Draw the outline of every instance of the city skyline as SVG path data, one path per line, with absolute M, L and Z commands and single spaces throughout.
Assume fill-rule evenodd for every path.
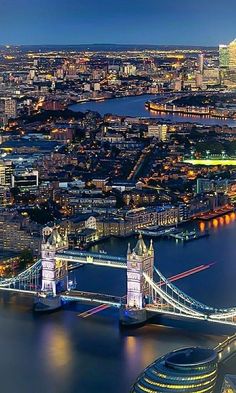
M 0 262 L 1 386 L 3 392 L 46 393 L 142 393 L 179 392 L 236 393 L 236 315 L 235 292 L 236 170 L 236 32 L 234 20 L 236 0 L 200 0 L 193 2 L 186 0 L 118 0 L 67 0 L 0 0 Z
M 174 4 L 171 0 L 167 0 L 164 4 L 151 0 L 147 6 L 142 0 L 127 2 L 120 0 L 119 4 L 106 0 L 99 1 L 91 0 L 89 8 L 87 2 L 70 0 L 69 4 L 59 0 L 48 3 L 44 0 L 39 3 L 32 1 L 29 6 L 28 0 L 24 0 L 17 6 L 18 1 L 10 1 L 0 0 L 1 12 L 0 18 L 1 28 L 0 45 L 33 45 L 60 44 L 65 45 L 88 44 L 96 43 L 103 44 L 131 44 L 209 46 L 216 46 L 221 42 L 230 42 L 236 35 L 233 16 L 236 9 L 236 4 L 231 0 L 227 0 L 223 3 L 218 0 L 207 2 L 201 0 L 193 4 L 186 0 L 182 0 Z M 227 20 L 227 24 L 221 22 Z

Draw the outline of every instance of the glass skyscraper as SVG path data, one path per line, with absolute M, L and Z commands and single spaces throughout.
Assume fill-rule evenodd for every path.
M 236 84 L 236 39 L 235 39 L 227 45 L 219 45 L 219 66 L 220 70 L 221 82 L 226 85 L 231 85 L 235 86 Z

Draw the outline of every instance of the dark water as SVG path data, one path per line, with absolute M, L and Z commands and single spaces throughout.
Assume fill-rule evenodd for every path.
M 156 97 L 152 95 L 144 95 L 142 96 L 127 97 L 94 102 L 87 102 L 73 105 L 69 108 L 75 111 L 80 111 L 84 112 L 87 110 L 97 111 L 102 115 L 109 113 L 120 115 L 130 116 L 135 117 L 150 117 L 155 118 L 164 119 L 164 121 L 177 122 L 185 122 L 196 123 L 206 125 L 226 125 L 234 127 L 236 126 L 236 121 L 230 119 L 226 120 L 195 116 L 191 116 L 164 114 L 158 115 L 154 112 L 149 112 L 145 107 L 145 103 L 147 100 L 151 100 Z
M 78 304 L 68 306 L 62 311 L 52 314 L 34 317 L 31 311 L 32 301 L 16 294 L 11 296 L 4 294 L 0 298 L 0 343 L 1 355 L 0 359 L 1 392 L 46 393 L 128 393 L 130 385 L 147 365 L 166 352 L 180 347 L 194 345 L 213 346 L 225 335 L 232 333 L 231 329 L 209 324 L 187 321 L 179 322 L 172 321 L 167 328 L 161 325 L 165 321 L 157 319 L 154 323 L 138 329 L 125 331 L 119 329 L 117 310 L 109 309 L 88 318 L 82 318 L 77 315 L 89 307 Z M 236 226 L 235 215 L 228 215 L 227 218 L 215 220 L 211 225 L 211 237 L 191 242 L 183 246 L 172 241 L 155 240 L 156 264 L 167 277 L 203 263 L 217 262 L 212 268 L 175 283 L 189 294 L 204 302 L 218 306 L 230 306 L 236 304 L 235 288 L 236 266 Z M 105 293 L 121 294 L 125 293 L 125 272 L 114 269 L 84 267 L 71 274 L 77 276 L 78 288 L 94 291 L 99 290 Z M 126 240 L 113 239 L 99 246 L 114 255 L 125 255 L 127 244 Z M 236 370 L 236 363 L 233 361 L 225 371 Z M 137 240 L 133 239 L 132 244 Z

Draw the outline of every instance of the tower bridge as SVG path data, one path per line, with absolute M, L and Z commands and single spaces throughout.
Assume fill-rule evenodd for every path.
M 118 307 L 120 315 L 120 323 L 124 325 L 133 325 L 143 323 L 156 314 L 168 315 L 177 318 L 188 318 L 226 325 L 236 326 L 236 307 L 226 308 L 215 308 L 204 304 L 186 294 L 173 284 L 172 279 L 167 279 L 154 265 L 154 249 L 151 241 L 148 247 L 140 235 L 136 245 L 132 251 L 129 245 L 126 257 L 108 255 L 104 253 L 95 253 L 73 250 L 69 250 L 67 235 L 61 235 L 57 227 L 45 227 L 43 231 L 43 238 L 41 248 L 41 259 L 24 271 L 15 277 L 0 280 L 0 290 L 33 295 L 37 294 L 36 311 L 47 311 L 59 308 L 63 301 L 81 301 Z M 68 283 L 68 263 L 71 265 L 81 263 L 85 265 L 124 269 L 126 269 L 127 287 L 127 294 L 122 299 L 120 296 L 70 290 Z
M 87 265 L 87 264 L 106 267 L 119 268 L 125 269 L 127 268 L 126 259 L 125 257 L 118 257 L 101 253 L 96 253 L 80 251 L 70 250 L 64 250 L 56 253 L 56 259 L 57 259 L 64 262 L 78 262 Z

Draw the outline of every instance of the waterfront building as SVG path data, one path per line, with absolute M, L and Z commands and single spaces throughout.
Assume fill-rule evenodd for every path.
M 236 393 L 236 374 L 235 376 L 231 375 L 226 375 L 224 381 L 222 388 L 222 393 Z
M 157 225 L 160 226 L 164 226 L 175 225 L 179 222 L 180 212 L 178 207 L 170 206 L 165 206 L 157 209 Z
M 86 243 L 91 243 L 97 240 L 97 234 L 96 229 L 88 228 L 85 229 L 73 235 L 69 235 L 68 238 L 69 244 L 69 248 L 74 248 Z
M 97 229 L 97 225 L 96 214 L 84 213 L 86 214 L 79 214 L 75 216 L 68 219 L 62 221 L 60 225 L 60 231 L 65 234 L 65 230 L 70 235 L 75 235 L 75 234 L 85 230 L 86 229 L 90 229 L 95 230 Z
M 130 393 L 160 393 L 167 392 L 171 393 L 182 392 L 188 393 L 193 392 L 204 392 L 213 393 L 217 376 L 217 353 L 211 349 L 192 347 L 194 348 L 186 348 L 174 351 L 158 359 L 144 370 L 144 372 L 140 375 L 132 388 Z

